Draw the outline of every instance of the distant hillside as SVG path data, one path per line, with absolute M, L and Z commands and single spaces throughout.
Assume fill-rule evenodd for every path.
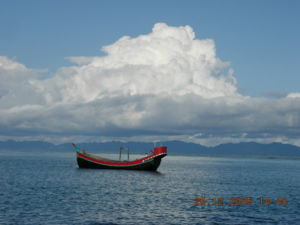
M 287 144 L 276 143 L 266 144 L 262 144 L 251 142 L 246 142 L 248 143 L 228 144 L 223 144 L 218 146 L 214 148 L 214 151 L 223 152 L 227 154 L 228 155 L 257 155 L 262 156 L 266 155 L 283 156 L 300 156 L 300 149 L 299 147 Z
M 19 142 L 10 140 L 8 141 L 0 141 L 0 149 L 19 149 L 17 150 L 26 149 L 51 149 L 55 147 L 56 146 L 52 144 L 47 142 L 37 141 L 23 141 Z
M 171 141 L 162 143 L 168 147 L 168 151 L 170 155 L 180 154 L 195 155 L 220 155 L 261 156 L 286 156 L 290 157 L 295 156 L 300 157 L 300 147 L 287 144 L 276 143 L 268 144 L 262 144 L 251 142 L 240 143 L 232 144 L 233 143 L 224 144 L 214 147 L 208 147 L 192 143 L 188 143 L 179 141 Z M 149 152 L 153 147 L 153 143 L 131 142 L 126 143 L 118 142 L 107 142 L 103 143 L 78 143 L 78 146 L 85 150 L 92 152 L 103 152 L 118 153 L 119 148 L 122 146 L 128 147 L 132 153 L 142 153 Z M 25 141 L 21 142 L 11 141 L 2 141 L 0 144 L 0 149 L 21 150 L 57 151 L 75 151 L 70 143 L 55 145 L 50 143 L 37 141 Z

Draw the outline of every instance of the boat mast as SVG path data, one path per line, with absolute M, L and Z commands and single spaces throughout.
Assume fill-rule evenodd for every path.
M 127 150 L 128 162 L 129 160 L 129 148 L 124 147 L 120 147 L 119 157 L 119 161 L 121 161 L 121 157 L 122 153 L 123 150 Z

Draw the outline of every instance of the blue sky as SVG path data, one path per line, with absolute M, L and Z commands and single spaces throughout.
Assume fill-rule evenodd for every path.
M 23 140 L 46 140 L 55 142 L 78 141 L 135 140 L 181 140 L 210 145 L 227 142 L 254 141 L 265 143 L 273 141 L 300 145 L 300 87 L 300 32 L 299 28 L 300 14 L 300 2 L 296 0 L 281 1 L 273 0 L 245 1 L 231 0 L 148 1 L 99 1 L 27 1 L 1 0 L 0 8 L 0 140 L 10 139 Z
M 298 28 L 300 18 L 300 1 L 284 1 L 269 0 L 255 1 L 136 1 L 36 1 L 1 1 L 0 10 L 0 54 L 13 57 L 31 68 L 47 69 L 52 72 L 62 66 L 70 64 L 63 58 L 70 56 L 94 56 L 103 54 L 98 50 L 104 45 L 110 44 L 126 34 L 132 37 L 149 32 L 154 24 L 158 22 L 163 22 L 173 26 L 190 25 L 194 30 L 198 38 L 210 38 L 216 41 L 217 54 L 222 60 L 231 62 L 237 78 L 240 91 L 248 95 L 256 96 L 271 92 L 291 92 L 299 91 L 300 75 L 300 32 Z

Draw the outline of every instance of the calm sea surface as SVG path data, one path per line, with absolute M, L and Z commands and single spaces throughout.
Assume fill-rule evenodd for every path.
M 300 224 L 300 161 L 283 159 L 257 159 L 169 156 L 163 159 L 158 173 L 141 171 L 78 169 L 75 159 L 75 153 L 53 153 L 49 152 L 29 153 L 4 150 L 0 150 L 0 224 L 85 224 L 90 225 L 113 224 Z M 242 198 L 252 198 L 246 202 L 242 202 Z M 195 198 L 198 198 L 199 205 L 195 205 Z

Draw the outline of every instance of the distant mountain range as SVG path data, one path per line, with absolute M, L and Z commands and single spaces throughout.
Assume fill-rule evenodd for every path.
M 222 144 L 215 147 L 208 147 L 197 144 L 178 141 L 170 141 L 168 142 L 164 142 L 164 145 L 168 146 L 168 153 L 171 155 L 176 155 L 180 154 L 185 155 L 201 155 L 224 156 L 228 155 L 233 156 L 273 156 L 296 157 L 300 157 L 300 147 L 287 144 L 276 143 L 266 144 L 262 144 L 251 142 Z M 128 147 L 132 153 L 142 153 L 149 152 L 153 147 L 153 143 L 133 142 L 121 143 L 123 142 L 106 142 L 104 143 L 77 143 L 81 148 L 90 152 L 95 152 L 118 153 L 119 148 L 122 146 Z M 0 144 L 0 149 L 13 150 L 28 150 L 51 151 L 75 151 L 70 143 L 55 145 L 47 142 L 35 141 L 24 141 L 20 142 L 14 141 L 2 141 Z

